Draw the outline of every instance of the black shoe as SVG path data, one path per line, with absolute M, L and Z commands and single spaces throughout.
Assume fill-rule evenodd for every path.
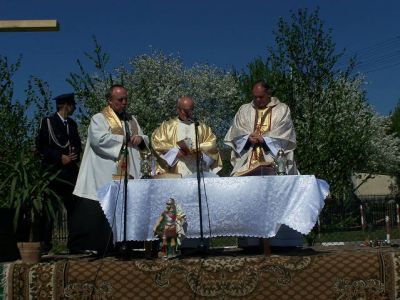
M 93 255 L 97 255 L 97 251 L 91 250 L 80 250 L 70 249 L 69 252 L 69 254 L 76 255 L 89 255 L 89 256 Z

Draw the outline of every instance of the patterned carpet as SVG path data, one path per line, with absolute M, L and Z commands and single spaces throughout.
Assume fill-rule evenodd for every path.
M 307 256 L 274 256 L 267 258 L 260 256 L 222 256 L 202 258 L 190 258 L 171 260 L 149 260 L 139 259 L 127 261 L 121 261 L 113 258 L 91 261 L 87 259 L 73 260 L 61 260 L 33 265 L 17 263 L 4 264 L 0 267 L 3 290 L 8 299 L 399 299 L 400 252 L 362 251 L 336 251 Z

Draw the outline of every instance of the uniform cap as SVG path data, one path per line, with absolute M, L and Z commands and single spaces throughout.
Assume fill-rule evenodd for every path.
M 71 104 L 76 105 L 74 97 L 74 93 L 66 93 L 68 94 L 63 94 L 56 97 L 53 99 L 55 100 L 57 105 L 59 105 L 67 103 Z

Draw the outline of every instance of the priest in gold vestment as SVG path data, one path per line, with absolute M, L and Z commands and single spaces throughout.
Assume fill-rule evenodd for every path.
M 279 150 L 283 149 L 287 164 L 286 167 L 286 174 L 293 175 L 298 174 L 294 159 L 293 151 L 296 149 L 296 135 L 294 129 L 289 107 L 277 98 L 271 96 L 271 91 L 268 85 L 264 81 L 259 81 L 254 84 L 252 89 L 253 97 L 253 102 L 242 105 L 235 116 L 233 123 L 226 135 L 223 142 L 232 148 L 231 155 L 231 162 L 233 166 L 232 176 L 237 176 L 254 175 L 251 171 L 258 170 L 273 170 L 274 161 Z M 257 175 L 274 175 L 270 173 Z
M 182 177 L 191 175 L 197 171 L 196 166 L 196 160 L 195 129 L 196 123 L 193 119 L 194 102 L 192 98 L 185 96 L 179 99 L 177 103 L 177 111 L 178 117 L 165 121 L 153 132 L 151 140 L 152 146 L 158 157 L 159 166 L 157 172 L 160 174 L 169 174 L 167 173 L 180 174 Z M 201 122 L 197 124 L 198 130 L 199 148 L 202 159 L 201 164 L 204 172 L 211 172 L 215 174 L 222 168 L 222 161 L 217 148 L 216 137 L 213 133 L 210 127 Z

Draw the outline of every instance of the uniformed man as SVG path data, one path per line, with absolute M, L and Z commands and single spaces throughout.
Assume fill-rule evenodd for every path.
M 77 123 L 70 117 L 75 110 L 76 105 L 73 93 L 59 95 L 54 98 L 56 102 L 57 112 L 49 116 L 42 119 L 36 141 L 36 147 L 41 156 L 43 166 L 47 168 L 51 168 L 54 172 L 58 172 L 58 178 L 66 182 L 56 180 L 52 182 L 52 188 L 62 200 L 67 211 L 68 217 L 68 249 L 74 249 L 76 230 L 80 224 L 72 224 L 72 219 L 74 212 L 74 207 L 77 200 L 72 194 L 76 181 L 79 170 L 79 163 L 81 151 L 81 142 L 78 131 Z M 51 246 L 52 222 L 48 222 L 44 234 L 45 250 L 50 250 Z

